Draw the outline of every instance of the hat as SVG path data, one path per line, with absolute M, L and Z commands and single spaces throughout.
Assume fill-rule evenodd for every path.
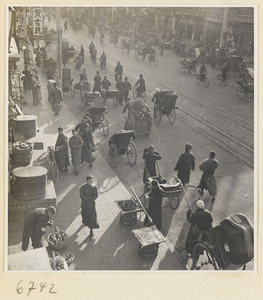
M 160 89 L 158 88 L 156 88 L 156 92 L 160 92 Z
M 203 200 L 198 200 L 196 203 L 196 207 L 200 209 L 204 209 L 205 205 Z
M 46 208 L 46 212 L 47 211 L 51 213 L 54 214 L 56 213 L 56 208 L 53 206 L 48 206 L 50 207 Z
M 91 175 L 88 175 L 86 178 L 87 182 L 90 178 L 91 179 L 95 178 Z
M 152 145 L 150 145 L 149 148 L 150 151 L 154 151 L 154 146 Z

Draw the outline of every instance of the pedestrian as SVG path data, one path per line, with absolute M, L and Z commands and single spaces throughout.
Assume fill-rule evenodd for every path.
M 88 163 L 89 164 L 89 168 L 93 166 L 93 162 L 97 159 L 93 156 L 92 151 L 92 150 L 95 146 L 95 145 L 91 131 L 90 125 L 87 123 L 88 126 L 87 127 L 83 129 L 82 137 L 84 144 L 82 148 L 82 155 L 81 159 L 82 163 L 84 161 Z
M 27 69 L 27 66 L 24 67 L 26 68 L 22 71 L 23 77 L 22 76 L 23 85 L 23 89 L 26 93 L 26 91 L 31 91 L 32 89 L 32 76 L 31 72 Z
M 100 88 L 101 82 L 101 76 L 99 74 L 99 70 L 98 72 L 97 70 L 96 75 L 94 78 L 94 85 L 93 92 L 97 91 L 100 92 L 101 92 L 101 86 Z
M 214 201 L 217 194 L 217 189 L 216 180 L 214 174 L 219 165 L 219 163 L 217 159 L 215 159 L 216 153 L 213 151 L 211 151 L 208 158 L 202 162 L 199 168 L 203 173 L 199 184 L 197 187 L 199 192 L 201 196 L 204 194 L 204 190 L 208 190 L 209 193 L 212 197 L 212 201 Z
M 55 115 L 58 115 L 60 110 L 61 110 L 61 103 L 63 99 L 62 91 L 58 88 L 57 83 L 54 83 L 54 88 L 50 93 L 50 100 L 52 104 L 52 111 L 56 112 L 55 113 Z
M 69 20 L 65 19 L 64 24 L 64 33 L 67 29 L 68 32 L 68 21 Z
M 84 49 L 83 45 L 81 45 L 80 55 L 82 56 L 82 64 L 85 62 Z
M 163 41 L 162 39 L 160 46 L 160 55 L 163 56 L 163 52 L 165 45 L 164 39 Z
M 24 222 L 23 234 L 22 243 L 22 250 L 25 251 L 28 249 L 29 243 L 30 238 L 31 238 L 32 244 L 33 249 L 39 248 L 44 246 L 43 239 L 43 235 L 44 235 L 46 231 L 45 231 L 44 227 L 49 226 L 53 226 L 53 222 L 50 218 L 56 213 L 56 209 L 54 206 L 50 206 L 47 208 L 37 208 L 35 209 L 25 217 Z
M 117 82 L 120 76 L 121 77 L 122 77 L 123 71 L 123 67 L 120 63 L 119 60 L 116 66 L 114 71 L 115 73 L 115 82 Z
M 84 144 L 84 143 L 81 137 L 80 137 L 75 129 L 73 129 L 72 132 L 72 137 L 69 138 L 69 146 L 71 149 L 71 155 L 72 163 L 74 167 L 75 173 L 75 175 L 78 175 L 80 170 L 80 166 L 81 156 L 82 147 Z
M 81 211 L 82 221 L 83 225 L 89 227 L 90 229 L 90 238 L 94 237 L 93 229 L 98 228 L 99 228 L 99 225 L 97 221 L 97 216 L 95 200 L 98 198 L 98 193 L 97 188 L 94 184 L 94 177 L 90 175 L 86 176 L 87 183 L 82 185 L 80 188 L 79 194 L 81 199 Z
M 128 82 L 128 77 L 125 77 L 124 84 L 123 82 L 124 88 L 124 99 L 126 104 L 128 101 L 129 96 L 129 92 L 131 89 L 131 85 L 129 81 Z
M 109 86 L 111 86 L 111 82 L 107 79 L 107 76 L 104 76 L 104 78 L 101 82 L 100 85 L 101 83 L 102 89 L 103 89 L 107 91 L 109 90 Z
M 68 147 L 68 138 L 64 135 L 63 130 L 63 128 L 59 127 L 58 130 L 58 135 L 55 147 L 56 150 L 54 154 L 55 154 L 56 163 L 57 163 L 59 169 L 63 171 L 68 171 L 69 162 Z
M 156 161 L 161 159 L 162 158 L 160 154 L 159 153 L 155 151 L 155 149 L 153 145 L 150 145 L 148 149 L 144 149 L 143 159 L 145 160 L 145 164 L 143 176 L 143 182 L 145 183 L 149 177 L 152 177 L 157 175 L 156 168 Z
M 152 189 L 148 196 L 148 200 L 149 202 L 148 206 L 147 211 L 150 217 L 152 218 L 153 224 L 151 224 L 147 216 L 145 218 L 144 222 L 144 226 L 151 226 L 154 224 L 160 231 L 162 228 L 162 207 L 163 193 L 159 186 L 159 185 L 158 181 L 154 179 L 151 183 L 152 187 Z
M 212 228 L 213 219 L 210 212 L 209 211 L 205 209 L 205 205 L 203 201 L 204 200 L 198 200 L 196 203 L 196 211 L 193 213 L 191 209 L 187 210 L 186 217 L 189 223 L 191 223 L 187 236 L 185 248 L 187 253 L 192 254 L 192 251 L 195 244 L 196 244 L 201 231 L 203 231 Z
M 103 52 L 100 58 L 101 66 L 101 72 L 102 70 L 102 69 L 106 67 L 106 63 L 107 57 L 105 53 L 106 52 Z
M 81 71 L 79 75 L 80 75 L 79 84 L 80 82 L 80 84 L 86 80 L 87 80 L 87 76 L 86 69 L 83 69 L 82 73 Z
M 41 88 L 40 81 L 39 83 L 37 72 L 36 74 L 33 70 L 32 75 L 32 90 L 33 102 L 35 106 L 37 106 L 39 102 L 40 103 L 42 99 Z
M 116 87 L 119 92 L 119 102 L 122 106 L 123 102 L 124 94 L 124 82 L 122 81 L 122 77 L 119 77 L 119 79 L 117 83 L 116 82 Z
M 178 160 L 174 169 L 174 171 L 178 171 L 177 175 L 178 177 L 181 181 L 183 185 L 184 185 L 190 181 L 190 172 L 195 169 L 195 157 L 192 152 L 189 151 L 192 149 L 192 145 L 190 143 L 186 143 L 185 148 L 185 152 L 182 154 L 180 156 Z
M 142 74 L 140 74 L 140 78 L 139 79 L 136 83 L 135 85 L 137 88 L 137 97 L 141 97 L 141 95 L 145 92 L 146 92 L 145 80 L 144 79 Z

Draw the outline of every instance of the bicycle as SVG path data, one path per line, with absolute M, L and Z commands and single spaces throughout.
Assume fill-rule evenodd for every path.
M 133 89 L 133 97 L 135 98 L 140 97 L 141 101 L 145 103 L 146 101 L 146 93 L 144 92 L 139 95 L 141 96 L 138 96 L 138 87 L 134 86 Z
M 233 86 L 232 79 L 231 80 L 231 75 L 229 74 L 227 74 L 226 79 L 225 77 L 225 81 L 222 74 L 220 74 L 222 73 L 218 74 L 216 78 L 217 78 L 217 83 L 221 84 L 222 85 L 229 86 L 227 87 L 232 86 Z
M 107 63 L 106 62 L 103 64 L 101 64 L 101 72 L 107 73 Z
M 53 181 L 56 182 L 58 180 L 59 176 L 59 170 L 56 161 L 54 152 L 55 153 L 57 151 L 53 146 L 49 146 L 47 152 L 48 161 L 50 168 L 50 172 L 52 176 Z
M 205 86 L 208 87 L 210 83 L 209 79 L 206 75 L 205 73 L 204 76 L 204 77 L 201 81 L 201 77 L 200 74 L 198 74 L 196 75 L 197 81 L 200 85 L 201 82 L 204 83 Z

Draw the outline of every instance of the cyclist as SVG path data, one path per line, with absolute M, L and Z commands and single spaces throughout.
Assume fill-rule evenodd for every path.
M 145 79 L 144 81 L 143 76 L 144 75 L 140 74 L 140 78 L 139 79 L 136 83 L 135 85 L 137 88 L 137 97 L 141 97 L 141 96 L 145 91 L 146 93 Z
M 100 36 L 100 40 L 101 44 L 104 44 L 104 39 L 105 37 L 104 32 L 101 32 Z
M 225 81 L 230 74 L 230 72 L 229 63 L 225 63 L 222 70 L 222 82 L 226 82 Z
M 156 88 L 156 91 L 154 95 L 153 94 L 152 102 L 154 102 L 156 106 L 160 105 L 161 96 L 160 91 L 160 89 L 158 88 Z
M 83 62 L 83 59 L 81 54 L 80 52 L 75 60 L 76 64 L 76 66 L 75 67 L 77 71 L 79 71 Z
M 104 67 L 105 69 L 107 57 L 105 53 L 106 52 L 103 52 L 100 58 L 101 64 L 101 72 Z
M 150 53 L 150 57 L 149 58 L 150 62 L 154 62 L 155 60 L 156 51 L 155 51 L 154 47 L 152 47 Z
M 202 63 L 200 67 L 200 75 L 199 73 L 200 77 L 200 81 L 203 82 L 207 74 L 207 70 L 205 64 L 206 63 Z
M 117 82 L 120 76 L 121 77 L 123 73 L 123 67 L 120 63 L 119 61 L 116 66 L 114 71 L 115 73 L 115 81 Z

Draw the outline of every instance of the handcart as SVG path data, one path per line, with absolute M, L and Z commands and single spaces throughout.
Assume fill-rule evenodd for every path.
M 118 163 L 118 157 L 126 154 L 130 165 L 134 165 L 136 163 L 137 159 L 137 150 L 135 145 L 132 140 L 134 137 L 134 130 L 121 130 L 114 133 L 114 134 L 110 139 L 108 144 L 109 146 L 109 152 L 110 160 L 112 167 L 116 167 Z
M 71 69 L 67 68 L 63 68 L 62 71 L 62 92 L 64 93 L 68 93 L 70 92 L 73 97 L 73 79 L 71 77 Z
M 109 132 L 109 124 L 108 119 L 105 115 L 107 112 L 107 110 L 105 106 L 103 107 L 92 107 L 88 109 L 86 114 L 92 121 L 91 128 L 93 133 L 96 129 L 102 129 L 103 131 L 104 136 L 107 136 Z
M 176 95 L 174 91 L 165 90 L 160 92 L 160 100 L 154 104 L 154 120 L 157 126 L 158 125 L 159 125 L 161 121 L 162 116 L 165 115 L 167 116 L 170 124 L 174 123 L 176 119 L 176 114 L 175 109 L 177 109 L 176 105 L 176 101 L 178 97 L 178 95 Z
M 254 258 L 254 231 L 253 227 L 247 218 L 247 217 L 240 213 L 236 213 L 223 220 L 219 225 L 213 228 L 200 232 L 197 237 L 196 243 L 192 252 L 192 258 L 193 262 L 190 270 L 235 270 L 241 268 L 246 269 L 246 264 Z
M 95 102 L 100 103 L 100 93 L 98 92 L 90 92 L 84 91 L 86 92 L 81 93 L 81 109 L 84 109 L 84 107 L 90 105 L 95 104 Z
M 151 131 L 152 122 L 152 118 L 150 115 L 150 111 L 148 107 L 145 103 L 143 103 L 140 101 L 134 101 L 136 102 L 131 102 L 127 103 L 123 110 L 123 114 L 127 110 L 128 110 L 128 114 L 126 118 L 126 121 L 124 127 L 125 130 L 135 130 L 135 132 L 141 134 L 150 135 Z
M 103 105 L 107 104 L 106 103 L 106 100 L 111 99 L 112 99 L 115 106 L 117 106 L 119 102 L 119 94 L 120 94 L 118 90 L 108 90 L 102 89 L 101 96 L 103 100 Z

